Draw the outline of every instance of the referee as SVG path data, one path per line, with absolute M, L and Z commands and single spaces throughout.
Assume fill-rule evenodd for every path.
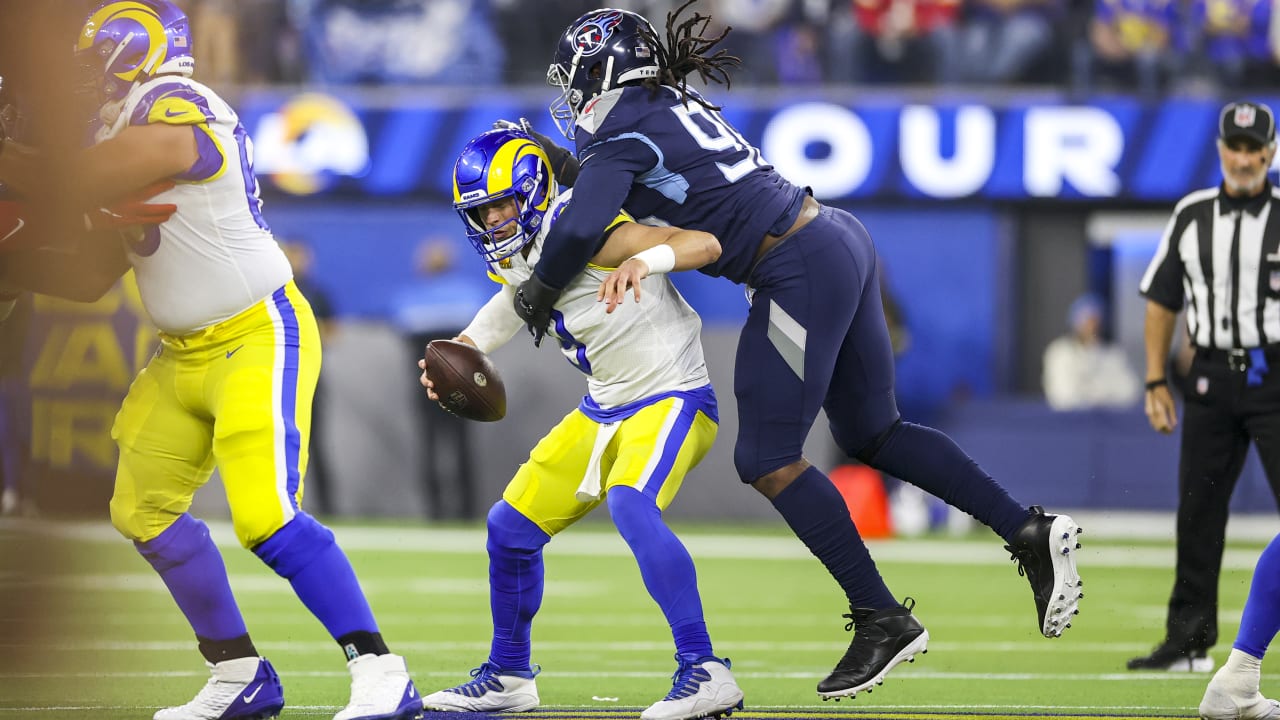
M 1217 146 L 1224 182 L 1218 187 L 1193 192 L 1179 201 L 1140 287 L 1147 300 L 1145 324 L 1146 374 L 1145 412 L 1151 425 L 1157 432 L 1170 433 L 1177 424 L 1175 405 L 1164 373 L 1178 313 L 1186 307 L 1186 331 L 1196 350 L 1187 378 L 1179 463 L 1176 577 L 1168 608 L 1165 639 L 1148 655 L 1128 661 L 1129 670 L 1212 670 L 1213 662 L 1206 651 L 1217 642 L 1218 587 L 1230 496 L 1240 475 L 1250 441 L 1254 441 L 1272 490 L 1280 504 L 1280 194 L 1266 178 L 1276 150 L 1276 122 L 1270 107 L 1249 102 L 1227 104 L 1219 118 Z

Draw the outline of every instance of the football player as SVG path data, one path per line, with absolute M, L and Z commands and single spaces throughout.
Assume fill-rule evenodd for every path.
M 642 712 L 643 720 L 674 720 L 724 714 L 742 706 L 743 694 L 731 674 L 729 660 L 715 656 L 703 614 L 692 558 L 662 518 L 687 473 L 705 456 L 717 433 L 718 413 L 699 338 L 701 320 L 662 272 L 699 267 L 720 255 L 718 241 L 708 233 L 640 225 L 619 212 L 602 231 L 590 265 L 571 281 L 550 312 L 555 322 L 550 332 L 570 363 L 586 375 L 588 395 L 538 443 L 487 516 L 493 634 L 489 658 L 472 672 L 473 681 L 425 696 L 423 705 L 429 710 L 498 712 L 531 710 L 539 705 L 530 640 L 532 620 L 541 603 L 544 579 L 542 550 L 552 538 L 603 503 L 634 554 L 647 589 L 663 611 L 675 641 L 677 668 L 671 693 Z M 454 199 L 468 236 L 500 288 L 456 339 L 489 353 L 511 339 L 524 324 L 511 308 L 515 287 L 528 278 L 541 250 L 543 236 L 570 201 L 571 192 L 560 194 L 546 154 L 528 133 L 496 128 L 473 139 L 463 150 L 454 168 Z M 645 292 L 605 321 L 613 302 L 604 302 L 598 286 L 610 270 L 635 255 L 647 263 L 636 276 Z M 421 360 L 421 381 L 436 400 L 428 366 Z
M 1076 612 L 1080 581 L 1074 560 L 1076 526 L 1070 517 L 1019 504 L 942 432 L 901 420 L 895 401 L 893 354 L 879 294 L 876 251 L 867 230 L 848 212 L 823 205 L 779 174 L 707 98 L 687 85 L 691 74 L 728 85 L 733 57 L 711 49 L 725 36 L 703 37 L 711 18 L 700 14 L 682 20 L 688 1 L 669 15 L 664 39 L 638 14 L 614 9 L 593 10 L 573 22 L 558 40 L 547 80 L 562 91 L 550 112 L 565 136 L 575 141 L 580 167 L 575 198 L 548 233 L 532 275 L 517 290 L 514 305 L 537 339 L 549 327 L 556 300 L 598 249 L 598 237 L 620 208 L 645 221 L 708 231 L 719 237 L 724 252 L 700 271 L 747 285 L 752 304 L 740 337 L 734 372 L 740 425 L 733 458 L 740 478 L 764 495 L 846 592 L 854 635 L 847 653 L 817 688 L 823 698 L 849 696 L 875 685 L 896 665 L 927 649 L 928 633 L 911 612 L 914 600 L 901 605 L 882 579 L 834 484 L 802 456 L 804 442 L 820 408 L 825 410 L 840 449 L 873 468 L 921 487 L 993 528 L 1032 585 L 1040 633 L 1058 637 Z
M 219 468 L 238 541 L 289 583 L 343 651 L 351 676 L 350 702 L 334 720 L 409 718 L 421 715 L 421 704 L 402 657 L 389 652 L 350 563 L 332 533 L 301 508 L 312 398 L 322 357 L 317 324 L 264 218 L 253 168 L 251 143 L 235 112 L 211 89 L 191 79 L 195 66 L 187 17 L 168 0 L 112 0 L 98 4 L 81 26 L 76 45 L 99 122 L 94 144 L 77 159 L 75 184 L 85 204 L 111 199 L 163 179 L 176 184 L 156 199 L 177 206 L 172 218 L 130 238 L 123 252 L 135 273 L 145 310 L 160 332 L 161 348 L 131 385 L 112 430 L 120 457 L 110 511 L 112 523 L 156 570 L 190 624 L 212 675 L 205 686 L 186 704 L 157 711 L 155 720 L 198 720 L 276 717 L 285 703 L 277 672 L 255 647 L 230 588 L 225 567 L 206 525 L 188 512 L 194 494 Z M 0 181 L 38 190 L 30 161 L 0 154 Z
M 1270 644 L 1280 629 L 1280 535 L 1276 535 L 1262 552 L 1257 562 L 1243 611 L 1237 636 L 1228 659 L 1212 678 L 1199 705 L 1199 716 L 1207 720 L 1280 720 L 1280 701 L 1264 697 L 1259 690 L 1261 665 Z

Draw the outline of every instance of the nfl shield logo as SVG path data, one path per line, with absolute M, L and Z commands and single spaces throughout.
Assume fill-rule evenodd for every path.
M 1205 395 L 1209 388 L 1209 378 L 1202 376 L 1196 379 L 1196 392 L 1200 395 Z
M 1237 127 L 1251 127 L 1255 124 L 1256 118 L 1256 111 L 1254 107 L 1246 105 L 1241 105 L 1236 108 L 1234 112 L 1234 122 Z
M 1280 270 L 1272 271 L 1269 275 L 1269 287 L 1274 292 L 1280 292 Z

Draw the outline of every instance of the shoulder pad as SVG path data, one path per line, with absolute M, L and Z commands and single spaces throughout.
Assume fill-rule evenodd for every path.
M 215 118 L 208 101 L 197 89 L 177 80 L 163 82 L 141 89 L 145 92 L 137 102 L 130 114 L 130 124 L 135 125 L 156 124 L 189 125 L 213 122 Z
M 625 88 L 617 88 L 593 98 L 584 107 L 582 112 L 577 119 L 576 124 L 588 133 L 595 135 L 610 113 L 622 98 Z

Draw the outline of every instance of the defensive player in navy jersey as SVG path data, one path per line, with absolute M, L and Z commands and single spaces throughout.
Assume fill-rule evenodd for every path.
M 1078 528 L 1070 517 L 1019 504 L 944 434 L 900 419 L 894 396 L 894 364 L 878 288 L 876 251 L 866 229 L 848 212 L 822 205 L 777 173 L 708 100 L 685 84 L 690 73 L 728 85 L 727 68 L 738 60 L 711 48 L 724 37 L 702 37 L 710 18 L 697 13 L 681 22 L 686 3 L 669 15 L 664 40 L 641 15 L 614 9 L 595 10 L 574 21 L 559 39 L 547 80 L 563 92 L 550 111 L 564 134 L 575 142 L 579 170 L 574 199 L 547 236 L 533 275 L 518 288 L 514 305 L 538 341 L 548 325 L 549 311 L 559 294 L 599 248 L 600 233 L 621 207 L 640 221 L 708 231 L 722 240 L 723 253 L 700 271 L 747 285 L 752 304 L 738 344 L 735 374 L 740 426 L 734 456 L 739 477 L 765 495 L 846 592 L 854 636 L 847 652 L 817 690 L 823 698 L 851 696 L 878 683 L 896 665 L 927 649 L 928 633 L 911 613 L 914 600 L 901 605 L 883 582 L 834 484 L 802 456 L 802 446 L 820 408 L 825 409 L 840 449 L 872 467 L 924 489 L 976 517 L 1000 535 L 1033 588 L 1041 632 L 1049 638 L 1060 635 L 1077 609 L 1081 583 L 1073 560 Z

